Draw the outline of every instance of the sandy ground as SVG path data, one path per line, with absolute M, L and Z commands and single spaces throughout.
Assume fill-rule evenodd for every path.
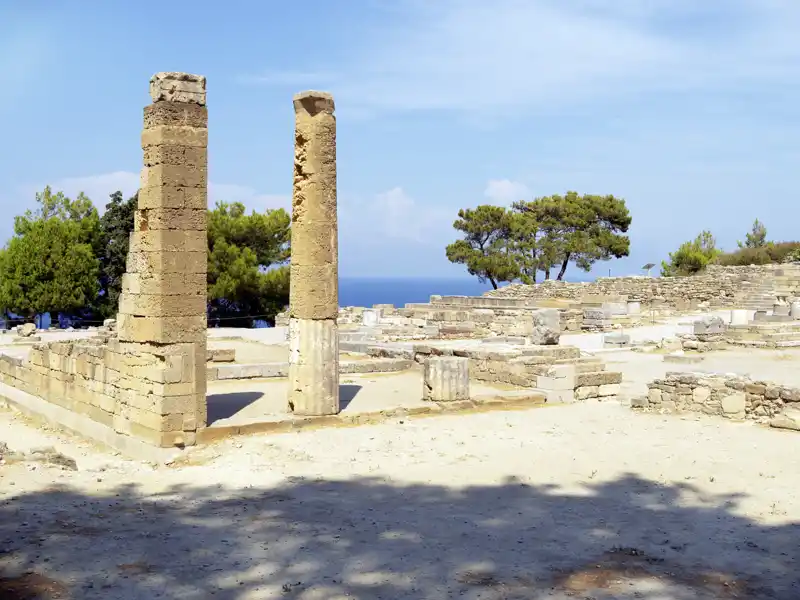
M 383 599 L 642 598 L 647 599 L 776 598 L 788 600 L 800 597 L 796 560 L 800 546 L 800 438 L 792 434 L 708 418 L 682 418 L 636 414 L 616 403 L 586 403 L 533 410 L 398 421 L 381 425 L 233 439 L 192 453 L 188 464 L 157 468 L 116 458 L 51 431 L 35 430 L 9 413 L 0 413 L 0 438 L 17 450 L 53 443 L 79 461 L 77 473 L 41 466 L 9 465 L 0 468 L 0 564 L 7 576 L 32 571 L 28 578 L 0 580 L 0 598 L 4 586 L 27 585 L 88 599 L 213 598 L 379 598 Z
M 126 460 L 73 437 L 34 425 L 13 413 L 0 411 L 0 439 L 16 451 L 49 445 L 78 461 L 78 472 L 36 464 L 0 464 L 0 598 L 153 599 L 450 599 L 622 599 L 667 600 L 756 599 L 798 600 L 800 592 L 800 435 L 695 415 L 684 417 L 639 414 L 616 402 L 587 402 L 531 410 L 397 420 L 378 425 L 237 438 L 188 452 L 177 464 L 159 467 Z M 711 354 L 699 365 L 664 364 L 662 355 L 626 351 L 603 354 L 611 369 L 624 371 L 624 393 L 641 393 L 647 382 L 672 370 L 736 371 L 789 384 L 800 384 L 797 368 L 800 352 L 731 351 Z M 686 318 L 635 333 L 643 339 L 667 337 L 685 328 Z M 281 330 L 250 330 L 251 339 L 268 344 L 283 344 Z M 593 350 L 603 338 L 598 335 L 577 338 L 582 349 Z M 225 337 L 230 331 L 210 330 L 210 337 Z

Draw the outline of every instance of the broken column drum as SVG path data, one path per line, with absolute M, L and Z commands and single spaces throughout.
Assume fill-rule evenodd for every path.
M 294 96 L 295 126 L 295 152 L 292 206 L 289 329 L 289 407 L 296 414 L 313 416 L 339 413 L 338 327 L 338 235 L 336 169 L 336 125 L 332 95 L 323 92 L 307 91 Z
M 469 399 L 469 359 L 464 357 L 431 357 L 424 360 L 423 371 L 423 400 L 437 402 L 449 402 Z
M 137 407 L 128 406 L 129 420 L 136 426 L 128 432 L 152 440 L 163 446 L 195 444 L 197 431 L 206 425 L 207 146 L 206 80 L 204 76 L 168 72 L 155 74 L 150 82 L 151 104 L 144 108 L 144 128 L 141 139 L 144 156 L 144 165 L 119 306 L 118 333 L 120 349 L 126 357 L 123 367 L 127 374 L 142 382 L 134 393 L 140 396 Z

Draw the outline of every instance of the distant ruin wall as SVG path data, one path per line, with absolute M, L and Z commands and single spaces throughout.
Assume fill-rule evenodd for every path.
M 726 267 L 711 265 L 701 274 L 685 277 L 621 277 L 599 278 L 595 282 L 579 283 L 548 281 L 533 285 L 514 284 L 485 293 L 487 297 L 529 299 L 566 299 L 580 302 L 584 296 L 627 296 L 629 301 L 638 301 L 644 303 L 662 303 L 674 307 L 680 307 L 688 303 L 707 303 L 713 307 L 731 307 L 739 302 L 746 301 L 749 293 L 770 282 L 784 267 L 780 265 L 759 265 Z
M 751 420 L 786 429 L 800 429 L 798 414 L 800 410 L 800 389 L 763 381 L 754 381 L 745 377 L 725 374 L 669 372 L 663 379 L 656 379 L 648 385 L 649 391 L 647 396 L 632 401 L 633 408 L 651 412 L 668 413 L 696 412 L 738 420 Z

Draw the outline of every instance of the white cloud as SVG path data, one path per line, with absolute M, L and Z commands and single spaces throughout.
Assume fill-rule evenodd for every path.
M 577 0 L 569 3 L 561 0 L 441 0 L 433 2 L 398 0 L 394 13 L 383 27 L 365 29 L 364 37 L 352 41 L 353 53 L 330 86 L 345 105 L 368 110 L 452 110 L 510 114 L 529 108 L 561 108 L 567 103 L 594 103 L 609 99 L 627 99 L 643 93 L 694 90 L 750 89 L 755 85 L 786 85 L 800 75 L 800 4 L 794 0 L 731 0 L 715 3 L 699 3 L 694 0 Z
M 531 192 L 529 188 L 523 183 L 506 179 L 500 180 L 490 180 L 487 184 L 484 195 L 497 205 L 509 205 L 516 201 L 523 200 L 530 200 Z
M 419 203 L 405 192 L 402 187 L 395 187 L 386 191 L 376 194 L 374 198 L 367 202 L 350 199 L 340 200 L 339 211 L 340 229 L 347 235 L 357 236 L 365 240 L 383 243 L 391 240 L 409 242 L 416 244 L 441 243 L 441 232 L 452 228 L 453 214 L 443 208 Z

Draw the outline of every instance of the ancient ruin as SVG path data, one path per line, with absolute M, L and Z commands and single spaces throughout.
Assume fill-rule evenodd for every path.
M 338 327 L 338 242 L 336 176 L 336 126 L 333 97 L 326 93 L 310 91 L 294 96 L 295 126 L 295 154 L 292 204 L 290 309 L 289 328 L 289 406 L 297 415 L 328 415 L 339 413 Z
M 50 342 L 32 347 L 27 357 L 3 354 L 0 364 L 3 381 L 31 395 L 29 409 L 85 435 L 123 449 L 140 442 L 165 447 L 194 445 L 198 431 L 206 425 L 206 380 L 207 138 L 206 80 L 202 76 L 179 73 L 157 73 L 150 81 L 150 93 L 153 103 L 145 108 L 142 147 L 144 154 L 140 193 L 120 303 L 118 337 L 102 336 L 87 339 Z
M 696 394 L 670 375 L 641 392 L 647 383 L 623 372 L 634 351 L 660 362 L 696 362 L 743 347 L 783 349 L 800 345 L 800 269 L 792 265 L 773 267 L 711 268 L 712 273 L 688 278 L 602 278 L 591 284 L 548 283 L 535 286 L 511 285 L 478 297 L 435 295 L 426 303 L 339 308 L 336 134 L 333 97 L 325 92 L 307 91 L 294 96 L 295 138 L 291 232 L 291 303 L 274 330 L 208 330 L 206 312 L 207 246 L 207 118 L 205 77 L 180 73 L 157 73 L 150 82 L 151 104 L 144 109 L 142 181 L 117 318 L 90 334 L 40 331 L 29 324 L 18 328 L 18 335 L 0 353 L 0 376 L 9 404 L 130 454 L 142 454 L 144 448 L 180 449 L 236 434 L 375 422 L 394 417 L 492 408 L 649 398 L 642 408 L 726 413 L 734 401 L 715 390 L 708 405 L 692 400 Z M 745 415 L 777 417 L 776 406 L 787 401 L 783 386 L 777 399 L 747 392 Z M 654 339 L 636 332 L 653 331 Z

